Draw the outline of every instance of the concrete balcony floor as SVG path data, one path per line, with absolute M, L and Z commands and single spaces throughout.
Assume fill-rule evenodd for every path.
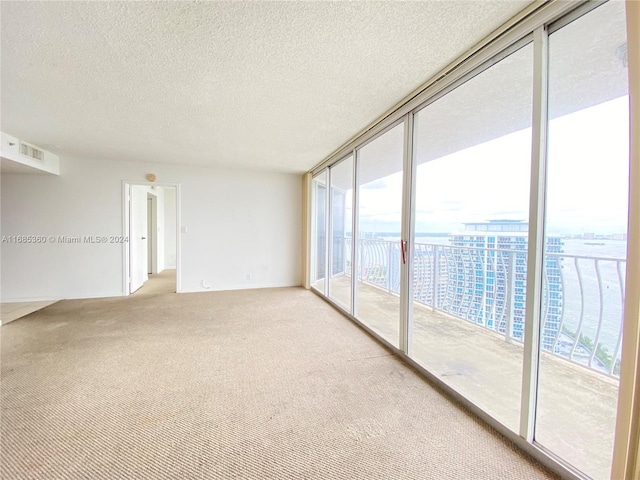
M 430 309 L 422 304 L 414 303 L 412 338 L 410 355 L 428 370 L 514 431 L 519 431 L 523 349 L 522 343 L 507 342 L 503 336 L 471 323 Z M 617 404 L 618 384 L 616 380 L 544 352 L 541 357 L 535 441 L 593 478 L 609 478 Z M 399 296 L 368 284 L 357 282 L 358 318 L 394 345 L 398 346 L 399 318 Z M 341 305 L 349 306 L 350 277 L 340 276 L 331 279 L 329 297 Z

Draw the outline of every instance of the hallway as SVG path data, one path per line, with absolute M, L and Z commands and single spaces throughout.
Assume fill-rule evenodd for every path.
M 141 287 L 131 295 L 165 294 L 170 293 L 176 293 L 176 269 L 166 269 L 158 274 L 149 274 L 149 279 Z

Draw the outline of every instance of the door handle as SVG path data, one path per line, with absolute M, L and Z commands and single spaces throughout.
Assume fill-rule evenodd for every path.
M 400 240 L 400 245 L 402 261 L 403 264 L 406 264 L 407 242 L 403 240 Z
M 146 240 L 146 237 L 142 236 L 144 237 L 141 237 L 142 240 Z

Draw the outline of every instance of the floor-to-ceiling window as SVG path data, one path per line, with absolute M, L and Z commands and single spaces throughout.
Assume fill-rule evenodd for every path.
M 351 311 L 351 274 L 353 239 L 352 231 L 353 173 L 353 155 L 331 167 L 331 227 L 331 272 L 328 295 L 331 299 L 344 306 L 347 311 Z
M 533 47 L 530 43 L 416 113 L 414 124 L 414 160 L 416 164 L 414 248 L 413 259 L 413 327 L 410 355 L 432 372 L 514 430 L 519 427 L 523 339 L 527 247 L 531 150 Z
M 587 4 L 572 12 L 565 11 L 515 38 L 512 44 L 459 77 L 416 107 L 409 107 L 390 125 L 349 146 L 334 163 L 317 172 L 312 183 L 311 284 L 362 323 L 487 413 L 508 436 L 512 431 L 584 474 L 597 478 L 609 477 L 617 405 L 625 280 L 629 153 L 628 96 L 624 3 L 611 1 L 601 5 Z
M 593 478 L 609 478 L 616 416 L 622 324 L 622 304 L 626 263 L 626 241 L 629 164 L 625 15 L 623 2 L 610 2 L 549 34 L 549 106 L 547 184 L 544 259 L 541 347 L 535 440 Z
M 310 275 L 311 285 L 320 292 L 325 293 L 325 280 L 327 236 L 326 234 L 327 224 L 326 206 L 327 200 L 326 196 L 327 186 L 327 173 L 325 171 L 313 177 L 311 188 L 311 203 L 312 207 L 311 224 L 311 264 Z
M 355 315 L 393 345 L 398 346 L 399 338 L 400 306 L 400 273 L 402 252 L 400 246 L 402 211 L 404 124 L 401 123 L 367 144 L 358 151 L 358 184 L 359 204 L 357 213 L 358 229 L 358 238 L 356 243 L 357 265 L 356 297 L 357 301 Z

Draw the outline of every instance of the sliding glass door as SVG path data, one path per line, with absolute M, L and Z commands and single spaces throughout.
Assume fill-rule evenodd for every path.
M 547 190 L 541 315 L 540 360 L 535 440 L 594 478 L 608 478 L 610 474 L 618 395 L 624 288 L 629 170 L 628 119 L 628 93 L 626 63 L 625 7 L 623 2 L 609 2 L 549 35 L 549 100 Z
M 399 344 L 401 247 L 400 249 L 402 210 L 404 123 L 400 123 L 361 148 L 358 152 L 358 188 L 359 202 L 357 214 L 358 230 L 358 238 L 356 243 L 357 267 L 356 288 L 357 308 L 354 315 L 397 348 Z
M 523 335 L 528 225 L 531 142 L 533 46 L 528 44 L 417 113 L 414 118 L 414 160 L 416 164 L 413 271 L 413 326 L 410 356 L 516 432 L 519 426 L 523 347 Z
M 311 204 L 312 208 L 311 223 L 311 255 L 310 282 L 313 288 L 323 293 L 326 293 L 325 270 L 326 270 L 327 226 L 327 174 L 326 171 L 313 177 L 311 188 Z
M 331 253 L 329 287 L 328 297 L 344 307 L 346 311 L 351 312 L 351 300 L 352 256 L 353 240 L 352 229 L 353 209 L 352 205 L 353 199 L 353 156 L 350 156 L 330 168 L 331 194 Z

